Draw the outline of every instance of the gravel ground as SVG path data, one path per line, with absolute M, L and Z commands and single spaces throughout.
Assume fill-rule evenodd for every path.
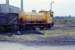
M 75 46 L 28 46 L 16 43 L 3 42 L 0 42 L 0 50 L 74 50 L 75 48 Z M 11 47 L 10 45 L 11 43 Z
M 9 37 L 5 35 L 0 35 L 0 39 L 1 41 L 5 41 L 18 42 L 23 44 L 32 45 L 66 45 L 64 44 L 69 45 L 67 44 L 72 45 L 74 44 L 75 46 L 75 28 L 73 27 L 69 27 L 65 25 L 61 25 L 63 26 L 55 26 L 50 30 L 36 31 L 39 33 L 39 32 L 44 34 L 40 35 L 42 34 L 35 34 L 36 33 L 35 30 L 33 34 L 33 32 L 26 33 L 28 32 L 22 32 L 27 34 L 23 35 L 14 35 L 10 37 Z

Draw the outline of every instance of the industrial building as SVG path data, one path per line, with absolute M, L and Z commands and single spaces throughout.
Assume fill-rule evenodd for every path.
M 9 4 L 9 0 L 6 0 L 6 4 L 0 4 L 0 13 L 3 13 L 1 12 L 6 13 L 19 13 L 22 8 L 23 10 L 23 6 L 22 5 L 23 5 L 23 1 L 21 0 L 21 5 L 21 9 L 17 7 L 13 6 Z

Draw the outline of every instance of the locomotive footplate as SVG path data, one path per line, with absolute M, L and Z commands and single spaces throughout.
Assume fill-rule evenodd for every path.
M 25 30 L 30 30 L 28 29 L 33 30 L 37 29 L 35 28 L 40 28 L 40 30 L 42 30 L 46 28 L 46 29 L 50 29 L 53 25 L 53 23 L 46 24 L 42 23 L 43 24 L 27 24 L 19 25 L 19 29 L 22 30 L 20 29 Z

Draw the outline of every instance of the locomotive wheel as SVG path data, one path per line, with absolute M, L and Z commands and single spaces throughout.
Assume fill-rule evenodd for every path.
M 44 30 L 45 28 L 44 27 L 40 27 L 40 30 Z
M 47 30 L 51 29 L 51 26 L 44 26 L 39 28 L 41 29 L 39 30 Z

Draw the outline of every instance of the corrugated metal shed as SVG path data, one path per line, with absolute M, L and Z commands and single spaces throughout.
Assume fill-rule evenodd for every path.
M 4 4 L 0 4 L 0 13 L 19 13 L 20 12 L 20 8 L 10 5 Z

